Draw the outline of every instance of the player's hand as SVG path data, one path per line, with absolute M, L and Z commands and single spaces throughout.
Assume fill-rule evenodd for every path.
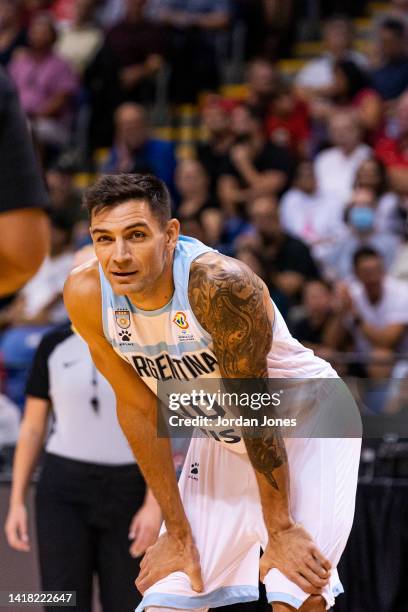
M 137 588 L 142 594 L 157 581 L 176 571 L 182 571 L 189 577 L 191 584 L 192 590 L 199 592 L 203 591 L 203 582 L 201 574 L 199 555 L 198 551 L 191 537 L 187 539 L 181 540 L 167 533 L 162 534 L 154 545 L 148 548 L 144 557 L 140 565 L 140 573 L 135 583 Z
M 30 552 L 30 543 L 28 533 L 28 520 L 26 506 L 22 504 L 11 506 L 9 510 L 5 524 L 5 532 L 8 543 L 12 548 L 18 551 L 26 552 Z
M 129 551 L 132 557 L 139 557 L 145 552 L 147 548 L 155 543 L 158 537 L 162 521 L 162 517 L 159 505 L 154 499 L 153 502 L 144 503 L 137 513 L 133 517 L 129 529 L 129 539 L 133 541 L 129 549 Z
M 331 564 L 319 551 L 310 535 L 297 523 L 287 529 L 270 533 L 268 543 L 260 562 L 260 575 L 262 582 L 270 569 L 276 568 L 305 592 L 311 594 L 320 594 L 322 589 L 329 582 Z

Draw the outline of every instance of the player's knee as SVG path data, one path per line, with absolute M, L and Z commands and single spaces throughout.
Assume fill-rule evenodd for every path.
M 324 598 L 320 595 L 311 595 L 304 603 L 301 607 L 298 612 L 324 612 L 326 609 L 326 602 Z

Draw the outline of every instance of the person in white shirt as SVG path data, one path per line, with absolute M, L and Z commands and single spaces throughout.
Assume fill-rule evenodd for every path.
M 353 33 L 351 23 L 346 17 L 333 17 L 325 22 L 323 29 L 323 43 L 325 50 L 321 56 L 308 62 L 302 70 L 298 73 L 295 84 L 298 93 L 303 97 L 326 96 L 331 93 L 331 88 L 334 83 L 334 66 L 336 61 L 342 59 L 347 59 L 363 67 L 367 64 L 367 60 L 364 55 L 352 49 Z
M 363 354 L 372 359 L 379 355 L 384 359 L 387 355 L 391 363 L 396 354 L 408 353 L 408 287 L 407 283 L 394 279 L 385 273 L 382 257 L 378 252 L 369 247 L 363 247 L 354 254 L 354 264 L 355 280 L 345 283 L 340 283 L 336 288 L 336 301 L 338 322 L 337 329 L 339 334 L 343 335 L 346 331 L 351 332 L 354 342 L 356 351 Z
M 284 194 L 280 203 L 280 221 L 284 230 L 307 244 L 312 250 L 313 256 L 324 266 L 326 257 L 340 233 L 344 231 L 343 215 L 344 205 L 342 201 L 332 197 L 326 197 L 318 190 L 316 178 L 312 162 L 304 160 L 300 163 L 297 169 L 293 187 Z
M 350 198 L 357 171 L 362 162 L 371 156 L 371 148 L 362 142 L 362 130 L 355 115 L 350 111 L 336 111 L 329 120 L 329 134 L 332 147 L 321 152 L 315 157 L 315 170 L 319 189 L 323 195 L 337 198 L 345 202 Z

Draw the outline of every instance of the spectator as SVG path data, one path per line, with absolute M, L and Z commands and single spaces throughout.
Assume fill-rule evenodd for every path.
M 346 17 L 333 17 L 326 21 L 323 27 L 323 43 L 325 50 L 323 54 L 318 58 L 310 61 L 298 74 L 296 78 L 296 89 L 299 95 L 306 98 L 321 96 L 330 96 L 332 92 L 332 87 L 334 84 L 334 66 L 336 61 L 344 59 L 348 59 L 362 66 L 366 65 L 366 60 L 364 56 L 352 49 L 353 37 L 353 33 L 351 22 Z
M 265 263 L 269 280 L 268 284 L 276 287 L 294 303 L 299 299 L 301 289 L 306 279 L 319 278 L 319 272 L 308 248 L 304 243 L 284 232 L 280 224 L 279 213 L 276 200 L 270 196 L 260 196 L 252 201 L 249 209 L 251 222 L 255 231 L 253 235 L 237 241 L 237 246 L 242 245 L 246 242 L 253 245 Z
M 26 31 L 22 25 L 21 14 L 21 0 L 0 0 L 0 63 L 7 67 L 15 50 L 21 47 L 25 47 L 27 43 L 27 38 Z
M 146 113 L 143 107 L 137 104 L 128 102 L 121 105 L 115 112 L 115 141 L 108 158 L 101 171 L 105 173 L 120 173 L 125 172 L 152 173 L 158 176 L 172 189 L 174 180 L 175 162 L 174 144 L 156 139 L 150 136 Z
M 323 196 L 318 190 L 312 161 L 303 161 L 298 166 L 295 176 L 294 185 L 283 195 L 280 206 L 280 219 L 283 230 L 306 243 L 312 250 L 313 255 L 324 267 L 326 258 L 333 243 L 344 230 L 343 217 L 344 203 L 332 197 Z
M 74 7 L 73 21 L 69 26 L 60 32 L 56 45 L 56 49 L 61 57 L 62 57 L 75 69 L 78 74 L 82 74 L 101 46 L 103 38 L 101 30 L 93 24 L 93 20 L 96 4 L 96 0 L 76 0 Z
M 285 147 L 289 150 L 296 156 L 300 158 L 304 158 L 308 156 L 310 134 L 309 113 L 306 104 L 294 96 L 292 86 L 281 84 L 278 88 L 271 102 L 266 122 L 266 129 L 270 141 L 279 146 Z
M 146 21 L 144 17 L 144 7 L 147 0 L 126 0 L 126 11 L 122 19 L 109 30 L 104 43 L 85 71 L 84 82 L 88 96 L 90 109 L 89 126 L 89 146 L 91 150 L 111 145 L 114 131 L 113 116 L 117 107 L 126 101 L 150 104 L 154 98 L 156 80 L 155 76 L 162 63 L 163 38 L 156 25 Z
M 362 142 L 362 132 L 360 124 L 352 112 L 348 111 L 336 111 L 329 120 L 329 133 L 332 147 L 318 154 L 315 160 L 315 171 L 319 190 L 322 194 L 345 202 L 350 197 L 357 170 L 361 163 L 370 156 L 370 148 Z
M 97 371 L 93 364 L 86 343 L 67 325 L 54 330 L 44 337 L 36 353 L 27 388 L 27 397 L 13 467 L 13 483 L 5 529 L 9 545 L 18 551 L 27 552 L 31 549 L 26 499 L 31 477 L 44 443 L 51 410 L 53 414 L 53 427 L 45 445 L 45 460 L 36 491 L 36 527 L 42 588 L 46 590 L 66 591 L 75 587 L 78 610 L 91 610 L 94 572 L 98 575 L 102 610 L 122 612 L 135 608 L 142 598 L 133 585 L 138 572 L 140 557 L 148 546 L 156 540 L 161 520 L 158 504 L 146 487 L 143 478 L 117 422 L 114 394 L 107 382 Z M 109 490 L 109 503 L 105 502 Z
M 219 83 L 219 66 L 216 60 L 217 34 L 226 29 L 230 21 L 230 9 L 228 0 L 207 0 L 201 3 L 193 0 L 152 0 L 150 12 L 151 16 L 168 29 L 171 68 L 170 91 L 171 99 L 177 103 L 195 103 L 199 91 L 216 89 Z
M 264 131 L 264 126 L 262 118 L 248 106 L 239 106 L 232 113 L 232 127 L 235 137 L 235 143 L 231 149 L 228 162 L 225 167 L 219 180 L 219 197 L 228 214 L 235 212 L 238 206 L 247 202 L 257 194 L 264 193 L 273 195 L 281 193 L 287 185 L 293 172 L 294 160 L 290 153 L 284 148 L 267 141 Z
M 120 21 L 124 17 L 126 9 L 125 2 L 126 4 L 126 0 L 104 0 L 98 3 L 97 10 L 97 18 L 98 22 L 105 31 Z
M 179 200 L 177 214 L 182 217 L 198 217 L 205 208 L 213 207 L 217 203 L 212 201 L 209 191 L 209 178 L 203 166 L 198 160 L 189 159 L 179 161 L 176 169 L 175 178 L 175 183 Z
M 236 104 L 232 101 L 224 99 L 215 95 L 208 97 L 201 113 L 201 125 L 207 135 L 207 141 L 197 144 L 197 154 L 198 158 L 206 170 L 210 180 L 210 189 L 212 197 L 216 197 L 218 179 L 222 168 L 228 159 L 229 151 L 234 141 L 231 125 L 230 115 Z
M 386 356 L 391 360 L 395 352 L 401 352 L 406 353 L 408 348 L 408 336 L 407 332 L 408 318 L 408 288 L 406 284 L 387 275 L 384 270 L 383 259 L 377 251 L 368 247 L 362 247 L 354 254 L 353 263 L 355 279 L 347 284 L 339 284 L 336 290 L 335 304 L 337 308 L 337 330 L 339 335 L 343 334 L 345 330 L 351 331 L 357 351 L 373 358 L 377 355 Z
M 380 127 L 382 120 L 382 102 L 380 97 L 372 87 L 368 74 L 360 67 L 349 60 L 341 60 L 335 63 L 334 70 L 333 99 L 334 104 L 339 107 L 353 109 L 357 114 L 360 124 L 367 134 L 373 136 Z
M 29 47 L 14 57 L 10 64 L 10 72 L 17 86 L 23 108 L 30 119 L 37 138 L 42 145 L 58 149 L 64 147 L 69 143 L 72 118 L 72 104 L 74 97 L 78 90 L 78 84 L 73 72 L 68 63 L 53 52 L 53 48 L 56 38 L 55 26 L 49 16 L 41 14 L 32 21 L 28 31 Z
M 385 135 L 377 140 L 375 151 L 376 156 L 384 163 L 387 168 L 391 187 L 396 191 L 408 194 L 408 175 L 407 171 L 408 165 L 408 91 L 401 96 L 397 104 L 395 118 L 397 123 L 395 136 L 391 136 Z
M 203 231 L 203 242 L 222 253 L 226 255 L 233 256 L 233 251 L 232 246 L 229 242 L 226 230 L 225 217 L 223 211 L 219 208 L 210 207 L 202 209 L 202 210 L 199 216 L 199 221 Z
M 377 205 L 377 199 L 374 191 L 367 188 L 356 188 L 354 192 L 350 203 L 345 212 L 346 232 L 341 235 L 337 243 L 333 248 L 330 257 L 332 270 L 336 279 L 342 279 L 351 277 L 353 270 L 353 256 L 361 247 L 369 247 L 376 250 L 382 255 L 387 270 L 394 260 L 401 241 L 399 237 L 386 231 L 382 228 L 377 228 L 375 220 Z
M 50 201 L 51 209 L 58 214 L 62 214 L 67 223 L 73 225 L 84 217 L 82 210 L 82 200 L 80 191 L 75 185 L 75 176 L 76 168 L 68 158 L 63 156 L 52 166 L 46 171 L 46 180 Z
M 119 84 L 121 92 L 122 100 L 130 100 L 138 102 L 152 101 L 152 80 L 162 65 L 163 37 L 158 27 L 146 20 L 144 14 L 147 0 L 126 0 L 126 12 L 124 18 L 111 28 L 107 33 L 105 43 L 107 49 L 112 55 L 119 74 Z M 109 81 L 105 85 L 110 86 Z
M 247 103 L 258 112 L 259 115 L 266 118 L 270 111 L 270 107 L 280 85 L 281 77 L 276 66 L 266 59 L 260 58 L 256 58 L 249 63 L 247 74 L 247 84 L 248 92 Z
M 385 100 L 394 100 L 400 96 L 407 87 L 408 79 L 408 55 L 406 47 L 405 29 L 403 24 L 400 20 L 390 17 L 382 22 L 379 27 L 377 39 L 379 58 L 379 66 L 372 71 L 372 81 L 375 88 Z
M 305 284 L 302 295 L 303 315 L 297 319 L 291 326 L 291 332 L 301 343 L 310 348 L 319 356 L 328 360 L 332 357 L 331 338 L 331 330 L 333 323 L 334 316 L 333 311 L 333 298 L 331 286 L 326 282 L 320 279 L 310 281 Z
M 369 189 L 374 191 L 377 199 L 377 204 L 375 214 L 375 222 L 378 230 L 403 235 L 404 231 L 406 212 L 402 209 L 400 197 L 389 189 L 387 174 L 384 164 L 378 158 L 370 158 L 362 162 L 356 174 L 355 186 Z

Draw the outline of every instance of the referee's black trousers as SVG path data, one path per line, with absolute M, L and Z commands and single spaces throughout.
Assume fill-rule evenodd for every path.
M 81 612 L 91 612 L 93 575 L 98 574 L 100 597 L 103 612 L 133 612 L 142 598 L 133 583 L 139 571 L 139 559 L 133 559 L 129 554 L 130 543 L 128 537 L 130 523 L 133 516 L 143 503 L 146 486 L 137 465 L 105 466 L 67 459 L 47 452 L 36 495 L 36 519 L 42 590 L 76 591 L 77 606 L 69 609 Z M 46 609 L 60 612 L 61 607 L 51 607 Z

